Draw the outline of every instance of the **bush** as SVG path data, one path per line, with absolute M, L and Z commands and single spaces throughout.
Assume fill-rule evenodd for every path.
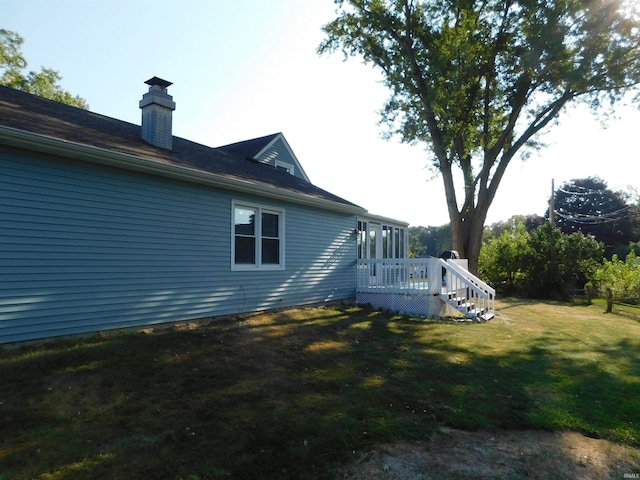
M 508 295 L 520 293 L 526 276 L 522 259 L 528 250 L 529 235 L 523 223 L 519 223 L 515 230 L 506 230 L 483 245 L 479 259 L 479 276 L 492 285 L 501 293 Z
M 625 261 L 620 260 L 615 254 L 611 261 L 606 261 L 594 272 L 592 284 L 602 293 L 609 287 L 616 298 L 635 299 L 640 298 L 640 257 L 637 256 L 633 250 L 628 255 Z
M 592 237 L 577 233 L 565 235 L 560 230 L 549 225 L 543 225 L 528 233 L 522 223 L 517 228 L 511 231 L 507 231 L 483 245 L 479 261 L 479 269 L 481 276 L 503 293 L 511 295 L 516 294 L 539 298 L 564 298 L 571 289 L 582 288 L 588 280 L 592 278 L 603 258 L 603 245 Z

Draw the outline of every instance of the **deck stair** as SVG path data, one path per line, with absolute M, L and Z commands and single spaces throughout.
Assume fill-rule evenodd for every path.
M 460 296 L 455 292 L 448 291 L 440 294 L 440 299 L 455 309 L 469 319 L 479 322 L 483 322 L 491 320 L 496 315 L 489 306 L 481 307 L 477 307 L 473 300 L 464 296 Z
M 439 296 L 441 300 L 457 310 L 468 318 L 478 322 L 483 322 L 492 319 L 495 315 L 494 310 L 495 290 L 477 277 L 454 261 L 448 260 L 440 260 L 443 274 L 442 285 L 442 289 Z

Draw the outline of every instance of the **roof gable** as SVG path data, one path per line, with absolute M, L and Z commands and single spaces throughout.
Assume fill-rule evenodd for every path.
M 276 137 L 257 154 L 254 158 L 259 161 L 270 165 L 277 168 L 285 167 L 289 168 L 288 173 L 298 177 L 310 183 L 310 181 L 306 173 L 282 133 L 278 133 Z
M 310 183 L 308 176 L 282 133 L 277 133 L 271 135 L 227 145 L 218 148 L 224 151 L 244 157 L 277 168 L 284 170 L 288 173 Z

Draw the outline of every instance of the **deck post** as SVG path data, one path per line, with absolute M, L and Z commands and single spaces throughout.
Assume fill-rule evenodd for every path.
M 442 281 L 441 268 L 439 264 L 439 259 L 433 258 L 429 259 L 428 278 L 429 294 L 437 294 L 441 293 L 442 289 Z

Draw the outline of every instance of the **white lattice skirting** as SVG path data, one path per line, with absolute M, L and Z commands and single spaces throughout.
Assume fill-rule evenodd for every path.
M 358 304 L 371 304 L 374 309 L 384 309 L 412 316 L 425 317 L 438 317 L 440 314 L 441 302 L 437 295 L 419 294 L 378 293 L 365 292 L 359 292 L 356 296 L 356 300 Z

